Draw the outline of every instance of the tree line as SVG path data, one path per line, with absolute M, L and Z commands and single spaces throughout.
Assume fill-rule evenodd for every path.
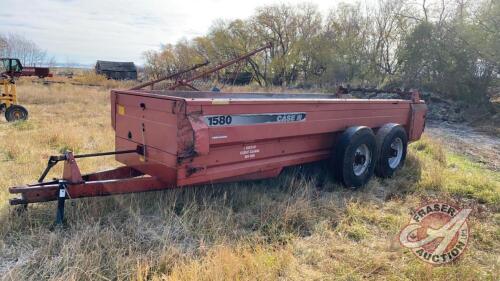
M 368 5 L 343 3 L 323 14 L 315 5 L 309 4 L 290 5 L 286 4 L 264 6 L 257 9 L 250 18 L 228 21 L 216 20 L 206 35 L 165 45 L 158 51 L 152 50 L 145 52 L 145 71 L 148 76 L 156 77 L 176 72 L 207 60 L 213 63 L 218 63 L 262 46 L 268 42 L 273 44 L 272 48 L 253 57 L 240 66 L 228 70 L 229 72 L 238 70 L 252 73 L 253 81 L 262 86 L 313 87 L 332 88 L 340 84 L 385 88 L 417 88 L 473 101 L 483 101 L 487 99 L 487 89 L 498 81 L 500 56 L 500 0 L 423 0 L 419 2 L 404 0 L 378 0 L 376 4 Z
M 10 34 L 0 34 L 0 57 L 11 58 L 18 58 L 21 62 L 23 66 L 35 66 L 48 65 L 50 66 L 55 64 L 55 58 L 48 58 L 46 51 L 42 49 L 33 41 L 28 39 L 21 35 L 12 33 Z

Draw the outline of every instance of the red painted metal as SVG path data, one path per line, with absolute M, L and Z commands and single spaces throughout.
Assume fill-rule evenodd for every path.
M 82 176 L 73 154 L 70 152 L 65 155 L 64 170 L 62 179 L 66 184 L 67 197 L 71 199 L 87 197 L 103 196 L 126 193 L 150 191 L 174 187 L 163 182 L 154 177 L 146 176 L 130 167 L 120 167 L 115 169 Z M 9 191 L 12 194 L 21 194 L 23 198 L 11 200 L 11 204 L 16 205 L 57 200 L 59 188 L 59 180 L 50 182 L 10 188 Z
M 180 80 L 170 87 L 169 86 L 169 90 L 175 90 L 181 86 L 186 86 L 191 88 L 196 91 L 200 91 L 188 83 L 190 83 L 196 80 L 207 76 L 211 74 L 229 66 L 240 62 L 264 50 L 272 47 L 272 43 L 268 43 L 268 44 L 260 48 L 256 49 L 234 59 L 229 60 L 214 67 L 194 76 L 187 79 Z
M 53 75 L 48 67 L 23 67 L 21 74 L 21 76 L 36 76 L 40 78 L 53 77 Z
M 105 196 L 128 193 L 152 191 L 164 189 L 174 186 L 169 186 L 154 177 L 140 177 L 138 178 L 113 179 L 98 181 L 90 181 L 79 184 L 72 184 L 67 186 L 68 199 L 72 199 L 88 197 Z M 59 183 L 52 183 L 54 184 L 28 186 L 14 187 L 9 189 L 10 194 L 22 194 L 22 199 L 12 199 L 10 204 L 14 205 L 52 201 L 57 200 L 57 196 L 59 189 Z
M 153 91 L 154 85 L 166 80 L 175 80 L 168 88 L 170 90 L 175 90 L 180 87 L 185 87 L 190 89 L 194 91 L 201 91 L 190 83 L 198 79 L 204 78 L 229 66 L 239 63 L 244 60 L 268 48 L 272 47 L 272 43 L 268 43 L 268 44 L 262 47 L 249 52 L 233 59 L 224 62 L 216 66 L 203 71 L 199 73 L 189 74 L 192 72 L 204 66 L 208 65 L 208 60 L 201 64 L 197 64 L 189 68 L 170 75 L 159 78 L 155 80 L 139 84 L 129 90 L 139 90 L 149 86 Z M 184 78 L 182 77 L 186 75 L 191 75 L 190 77 Z
M 137 155 L 118 155 L 117 160 L 146 174 L 156 175 L 144 164 L 153 162 L 163 167 L 163 171 L 169 171 L 168 179 L 174 186 L 183 186 L 247 178 L 249 174 L 264 174 L 279 170 L 284 167 L 328 158 L 336 136 L 350 126 L 363 125 L 376 129 L 385 124 L 392 122 L 402 124 L 409 133 L 410 142 L 418 139 L 423 130 L 426 106 L 415 93 L 412 100 L 394 99 L 386 100 L 334 99 L 330 96 L 308 98 L 302 95 L 285 95 L 281 98 L 248 94 L 220 94 L 200 93 L 140 91 L 113 91 L 112 95 L 116 106 L 124 107 L 122 114 L 114 114 L 117 149 L 128 149 L 136 145 L 144 145 L 148 147 L 148 160 L 142 163 Z M 249 125 L 209 127 L 202 118 L 213 115 L 258 114 L 280 113 L 282 112 L 303 112 L 307 114 L 306 120 L 302 122 L 253 124 Z M 138 103 L 145 103 L 145 109 L 139 109 Z M 140 133 L 144 123 L 144 139 Z
M 154 87 L 154 85 L 160 82 L 171 79 L 178 79 L 178 77 L 180 77 L 184 74 L 188 73 L 197 69 L 201 67 L 205 66 L 210 62 L 208 61 L 203 62 L 205 63 L 197 64 L 187 69 L 165 76 L 159 78 L 154 80 L 139 84 L 130 89 L 133 90 L 138 90 L 146 87 L 149 86 L 151 87 L 151 91 Z
M 424 128 L 427 108 L 417 92 L 412 93 L 410 99 L 337 99 L 335 95 L 315 94 L 267 94 L 129 90 L 113 90 L 111 94 L 113 127 L 115 131 L 116 150 L 123 151 L 141 148 L 142 153 L 117 154 L 115 159 L 126 166 L 114 170 L 82 176 L 71 153 L 65 159 L 64 180 L 68 182 L 67 190 L 70 198 L 75 198 L 154 190 L 192 185 L 265 178 L 278 175 L 284 167 L 321 160 L 329 158 L 338 135 L 351 126 L 367 126 L 375 130 L 387 123 L 399 123 L 406 129 L 410 142 L 419 139 Z M 22 199 L 10 202 L 16 204 L 57 200 L 58 182 L 11 188 L 9 192 L 22 194 Z M 210 116 L 229 116 L 243 120 L 265 118 L 277 118 L 274 122 L 238 123 L 214 126 L 207 121 Z M 290 118 L 284 121 L 278 118 Z

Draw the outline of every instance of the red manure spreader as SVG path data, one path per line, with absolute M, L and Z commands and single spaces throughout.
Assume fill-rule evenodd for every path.
M 375 174 L 381 177 L 390 177 L 404 162 L 408 143 L 419 139 L 424 129 L 427 107 L 417 92 L 398 92 L 402 98 L 392 99 L 345 99 L 338 95 L 312 94 L 221 93 L 166 90 L 146 90 L 141 88 L 132 90 L 111 90 L 111 111 L 112 125 L 115 131 L 116 151 L 81 155 L 73 155 L 70 151 L 63 155 L 50 157 L 47 168 L 36 184 L 9 188 L 10 193 L 21 196 L 9 202 L 15 205 L 58 200 L 56 223 L 61 223 L 64 215 L 64 201 L 69 199 L 158 190 L 196 185 L 268 178 L 278 176 L 284 167 L 323 160 L 331 161 L 331 171 L 337 179 L 347 187 L 355 188 L 364 185 Z M 111 170 L 82 175 L 76 161 L 81 158 L 101 156 L 114 155 L 124 166 Z M 64 162 L 64 171 L 61 180 L 43 181 L 49 170 L 59 162 Z

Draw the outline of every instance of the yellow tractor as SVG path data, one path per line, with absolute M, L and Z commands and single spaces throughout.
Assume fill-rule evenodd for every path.
M 0 58 L 0 114 L 5 112 L 5 117 L 8 122 L 20 121 L 28 119 L 28 111 L 22 106 L 18 104 L 15 81 L 18 77 L 22 75 L 22 65 L 19 59 L 11 58 Z

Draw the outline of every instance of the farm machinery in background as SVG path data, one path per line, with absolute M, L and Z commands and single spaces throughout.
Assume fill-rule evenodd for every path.
M 56 224 L 63 224 L 65 200 L 72 199 L 151 191 L 205 184 L 262 179 L 278 176 L 285 167 L 325 160 L 330 163 L 332 175 L 348 188 L 357 188 L 367 183 L 374 174 L 383 178 L 391 177 L 404 163 L 408 143 L 419 139 L 424 129 L 427 108 L 418 91 L 407 92 L 393 91 L 400 97 L 385 99 L 358 99 L 338 98 L 361 89 L 339 88 L 335 94 L 240 93 L 200 91 L 192 81 L 206 78 L 211 74 L 231 65 L 238 63 L 271 46 L 267 45 L 244 55 L 200 72 L 195 71 L 209 63 L 194 66 L 181 72 L 135 86 L 129 90 L 111 90 L 111 123 L 115 133 L 115 151 L 75 155 L 70 150 L 62 155 L 51 156 L 37 183 L 10 187 L 9 192 L 19 197 L 10 199 L 10 204 L 25 206 L 37 202 L 57 201 Z M 83 175 L 77 163 L 77 159 L 113 155 L 123 166 L 110 170 Z M 59 179 L 45 180 L 52 168 L 60 162 L 64 163 L 63 174 Z M 192 91 L 178 91 L 178 87 Z M 377 90 L 365 90 L 372 93 L 377 94 Z
M 236 81 L 241 80 L 243 75 L 240 72 L 242 62 L 254 55 L 260 52 L 272 47 L 272 43 L 269 43 L 264 46 L 249 52 L 233 59 L 229 60 L 200 72 L 197 72 L 199 69 L 208 65 L 210 61 L 206 61 L 203 63 L 197 64 L 189 68 L 170 75 L 165 76 L 158 79 L 140 84 L 130 89 L 131 90 L 138 90 L 148 87 L 153 90 L 156 84 L 164 84 L 162 88 L 164 90 L 169 90 L 188 89 L 194 91 L 201 91 L 194 83 L 194 82 L 202 80 L 219 71 L 232 65 L 237 65 L 236 71 L 231 72 L 231 77 L 226 77 L 222 79 L 225 84 L 229 82 L 235 84 Z M 251 81 L 252 77 L 245 77 L 245 80 Z
M 53 75 L 54 74 L 50 73 L 50 68 L 48 67 L 23 67 L 21 74 L 21 76 L 35 76 L 39 78 L 42 78 L 53 77 Z
M 23 68 L 21 63 L 19 59 L 11 58 L 0 58 L 0 113 L 4 113 L 7 121 L 10 122 L 19 121 L 28 119 L 28 113 L 27 109 L 20 105 L 18 103 L 16 87 L 16 79 L 20 76 L 22 76 L 22 72 Z

